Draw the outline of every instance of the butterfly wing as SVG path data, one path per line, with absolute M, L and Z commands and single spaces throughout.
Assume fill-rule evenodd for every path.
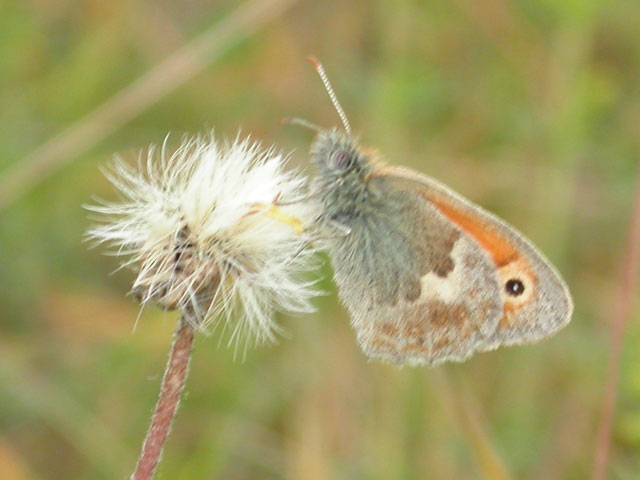
M 499 346 L 535 342 L 554 333 L 569 322 L 573 306 L 567 287 L 556 271 L 538 250 L 511 226 L 437 182 L 406 168 L 379 166 L 369 180 L 369 188 L 373 196 L 383 196 L 384 202 L 371 204 L 370 210 L 359 215 L 338 220 L 349 226 L 355 234 L 334 241 L 330 248 L 341 298 L 352 314 L 352 322 L 363 350 L 370 356 L 403 364 L 434 364 L 446 361 L 462 361 L 477 351 L 491 350 Z

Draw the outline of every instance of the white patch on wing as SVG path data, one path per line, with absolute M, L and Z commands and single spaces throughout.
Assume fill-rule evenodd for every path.
M 454 269 L 448 273 L 447 277 L 442 277 L 433 272 L 424 275 L 421 280 L 422 292 L 421 297 L 429 299 L 434 298 L 446 303 L 451 303 L 459 300 L 465 288 L 465 264 L 464 257 L 468 250 L 465 239 L 461 238 L 456 241 L 450 255 L 454 261 Z

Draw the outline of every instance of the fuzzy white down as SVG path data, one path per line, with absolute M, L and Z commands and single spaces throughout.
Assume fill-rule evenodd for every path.
M 195 257 L 203 259 L 202 270 L 216 266 L 220 273 L 220 283 L 204 311 L 199 313 L 199 328 L 223 326 L 230 334 L 228 342 L 238 344 L 272 339 L 279 328 L 273 319 L 276 311 L 301 312 L 313 311 L 309 300 L 318 293 L 305 274 L 311 266 L 313 251 L 306 245 L 304 236 L 287 221 L 270 216 L 266 211 L 278 199 L 285 201 L 303 196 L 304 179 L 295 172 L 284 170 L 285 158 L 274 150 L 266 150 L 246 139 L 220 143 L 211 138 L 187 138 L 174 153 L 167 153 L 166 144 L 158 151 L 152 148 L 138 160 L 137 169 L 118 158 L 106 175 L 123 197 L 121 202 L 102 202 L 86 207 L 99 215 L 98 224 L 87 232 L 88 238 L 115 247 L 115 253 L 126 257 L 125 265 L 133 267 L 139 275 L 135 283 L 146 282 L 152 286 L 141 300 L 143 304 L 152 302 L 155 292 L 154 275 L 161 276 L 157 271 L 165 271 L 181 234 L 186 229 Z M 195 273 L 191 278 L 177 275 L 171 280 L 176 282 L 183 302 L 190 302 L 199 280 Z M 303 204 L 295 203 L 277 207 L 280 213 L 303 221 L 308 215 Z

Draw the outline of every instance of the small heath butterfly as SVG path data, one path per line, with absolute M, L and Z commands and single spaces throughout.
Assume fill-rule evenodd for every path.
M 373 151 L 361 148 L 351 134 L 350 126 L 320 62 L 310 57 L 341 119 L 344 129 L 323 129 L 301 118 L 286 119 L 287 123 L 303 125 L 319 132 L 311 147 L 311 156 L 319 171 L 309 198 L 317 212 L 316 225 L 332 261 L 340 298 L 351 314 L 352 323 L 363 351 L 370 357 L 401 364 L 437 364 L 448 361 L 463 361 L 476 352 L 496 349 L 500 346 L 533 343 L 553 334 L 570 322 L 573 306 L 567 286 L 549 261 L 521 234 L 505 222 L 435 180 L 407 168 L 385 165 Z

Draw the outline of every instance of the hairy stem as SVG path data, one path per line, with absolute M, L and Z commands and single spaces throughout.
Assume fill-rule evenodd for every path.
M 162 382 L 161 389 L 149 429 L 143 444 L 140 456 L 131 480 L 148 480 L 153 478 L 162 454 L 163 449 L 168 437 L 173 420 L 177 411 L 188 374 L 194 338 L 194 329 L 182 316 L 176 331 Z

